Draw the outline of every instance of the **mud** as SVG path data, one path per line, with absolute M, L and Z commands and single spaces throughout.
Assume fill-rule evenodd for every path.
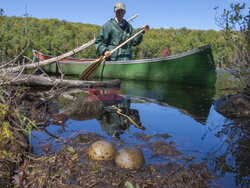
M 172 157 L 174 156 L 181 155 L 182 153 L 181 151 L 177 150 L 174 143 L 172 142 L 167 143 L 159 141 L 155 141 L 157 142 L 150 143 L 150 147 L 153 151 L 154 152 L 153 156 L 158 155 L 163 155 Z
M 28 88 L 22 87 L 13 87 L 7 86 L 4 88 L 2 88 L 0 110 L 0 124 L 1 122 L 0 131 L 0 187 L 9 187 L 13 177 L 14 173 L 21 169 L 26 162 L 32 151 L 32 148 L 29 141 L 30 136 L 30 131 L 35 128 L 31 125 L 44 126 L 49 125 L 57 115 L 58 109 L 56 109 L 57 111 L 52 113 L 53 109 L 53 105 L 51 106 L 49 102 L 45 100 L 45 93 L 40 93 L 34 92 Z M 59 124 L 63 124 L 61 118 Z M 48 109 L 51 109 L 50 113 Z
M 8 103 L 15 102 L 19 102 L 14 100 L 14 98 L 9 99 L 9 92 L 6 88 L 1 96 L 1 101 L 4 102 L 0 104 L 0 187 L 7 187 L 11 181 L 15 170 L 17 170 L 24 162 L 26 157 L 28 156 L 31 149 L 27 135 L 24 134 L 25 127 L 19 126 L 22 124 L 17 124 L 18 120 L 16 112 L 15 106 L 9 106 Z M 22 96 L 22 93 L 18 96 Z
M 87 156 L 87 150 L 91 143 L 92 143 L 97 139 L 104 138 L 96 134 L 80 134 L 69 141 L 68 146 L 63 147 L 60 151 L 48 156 L 40 156 L 28 161 L 26 167 L 22 170 L 23 177 L 21 182 L 16 181 L 16 185 L 22 185 L 30 187 L 108 187 L 125 187 L 125 184 L 129 182 L 135 186 L 137 185 L 141 187 L 204 187 L 209 185 L 208 178 L 209 178 L 209 174 L 205 164 L 203 164 L 184 162 L 180 164 L 173 162 L 168 162 L 160 164 L 147 164 L 142 168 L 138 170 L 129 170 L 117 167 L 113 161 L 99 161 L 89 160 Z M 20 180 L 20 176 L 16 174 L 15 178 Z M 79 143 L 79 139 L 84 142 Z M 118 143 L 116 147 L 121 147 Z
M 12 176 L 14 175 L 14 171 L 18 169 L 23 163 L 25 159 L 29 154 L 29 152 L 31 148 L 28 141 L 27 136 L 22 133 L 23 132 L 12 130 L 9 131 L 13 131 L 14 136 L 11 138 L 6 138 L 3 140 L 1 140 L 0 147 L 0 154 L 1 152 L 0 159 L 0 187 L 8 185 L 12 180 Z

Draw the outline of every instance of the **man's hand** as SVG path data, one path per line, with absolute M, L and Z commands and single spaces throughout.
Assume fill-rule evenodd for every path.
M 140 28 L 142 29 L 140 30 L 145 29 L 145 31 L 148 31 L 150 29 L 149 26 L 150 25 L 146 25 Z
M 105 51 L 104 55 L 108 58 L 109 57 L 113 54 L 109 51 Z

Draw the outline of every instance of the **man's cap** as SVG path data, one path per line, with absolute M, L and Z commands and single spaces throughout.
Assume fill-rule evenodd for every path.
M 120 9 L 126 10 L 124 3 L 120 2 L 118 3 L 114 6 L 114 11 L 116 11 Z

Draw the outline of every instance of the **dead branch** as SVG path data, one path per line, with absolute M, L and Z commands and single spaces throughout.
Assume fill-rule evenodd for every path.
M 29 69 L 33 69 L 38 67 L 40 66 L 44 66 L 60 60 L 68 57 L 80 52 L 84 50 L 90 46 L 94 44 L 95 40 L 94 39 L 84 44 L 83 45 L 72 50 L 66 53 L 56 57 L 50 59 L 35 63 L 30 64 L 26 64 L 25 66 L 25 70 Z M 23 68 L 23 66 L 15 66 L 17 67 L 9 68 L 7 68 L 0 71 L 2 72 L 9 73 L 18 72 L 22 70 Z
M 56 85 L 60 85 L 61 87 L 80 88 L 98 88 L 115 87 L 119 87 L 120 85 L 120 80 L 116 79 L 117 80 L 99 81 L 88 81 L 72 80 L 60 79 L 45 77 L 44 76 L 32 75 L 23 74 L 19 76 L 18 81 L 16 78 L 16 80 L 14 79 L 18 76 L 15 74 L 6 74 L 2 79 L 0 85 L 4 85 L 9 84 L 17 85 L 36 86 L 49 87 L 53 87 Z

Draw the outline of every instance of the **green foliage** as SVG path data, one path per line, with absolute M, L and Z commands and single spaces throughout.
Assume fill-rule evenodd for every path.
M 10 140 L 14 138 L 13 135 L 13 131 L 10 124 L 7 116 L 9 115 L 10 111 L 8 105 L 4 105 L 0 103 L 0 125 L 1 123 L 0 130 L 0 142 L 4 140 L 4 139 L 8 139 Z M 27 135 L 29 135 L 29 140 L 31 144 L 31 132 L 34 128 L 36 129 L 40 129 L 36 126 L 35 121 L 31 121 L 30 119 L 25 116 L 18 113 L 15 113 L 15 116 L 14 116 L 17 120 L 19 124 L 20 128 L 22 128 L 23 133 Z M 0 96 L 2 91 L 3 90 L 0 90 Z
M 10 141 L 13 137 L 13 132 L 11 130 L 9 122 L 5 120 L 7 119 L 5 117 L 7 113 L 7 111 L 6 106 L 0 103 L 0 124 L 1 122 L 0 131 L 0 142 L 1 142 L 5 139 L 10 139 Z
M 225 22 L 225 27 L 226 31 L 230 31 L 229 32 L 235 29 L 237 26 L 238 25 L 241 31 L 246 29 L 247 24 L 245 23 L 249 22 L 249 15 L 244 16 L 242 11 L 245 9 L 245 3 L 241 4 L 239 3 L 235 4 L 231 3 L 230 6 L 230 10 L 224 9 L 223 15 L 222 13 L 222 18 Z
M 4 140 L 2 139 L 7 139 L 5 138 L 9 139 L 13 138 L 13 133 L 10 129 L 10 126 L 8 122 L 4 121 L 4 123 L 3 121 L 0 129 L 0 142 Z
M 249 58 L 250 42 L 249 43 L 250 35 L 249 21 L 250 17 L 249 12 L 245 10 L 245 3 L 242 4 L 238 3 L 231 3 L 229 9 L 224 9 L 224 11 L 220 18 L 217 21 L 218 25 L 225 30 L 225 36 L 226 46 L 230 47 L 231 49 L 226 48 L 224 51 L 225 57 L 229 57 L 231 61 L 226 61 L 226 67 L 231 70 L 234 76 L 240 79 L 241 82 L 244 89 L 248 92 L 250 87 L 249 73 L 249 69 L 250 57 Z
M 64 21 L 60 21 L 56 19 L 39 19 L 28 17 L 29 18 L 14 17 L 10 17 L 2 16 L 0 20 L 0 33 L 2 30 L 2 37 L 0 37 L 0 61 L 6 61 L 12 59 L 16 56 L 26 47 L 28 42 L 28 38 L 30 39 L 31 43 L 28 49 L 23 55 L 33 58 L 32 49 L 36 49 L 44 53 L 52 55 L 59 55 L 65 52 L 75 48 L 93 39 L 97 34 L 100 27 L 93 25 L 78 23 L 73 23 Z M 94 45 L 87 50 L 83 53 L 79 53 L 76 57 L 87 57 L 96 58 L 97 56 Z M 25 33 L 25 24 L 27 24 L 27 36 Z
M 140 188 L 140 187 L 136 182 L 136 186 L 133 185 L 133 184 L 128 181 L 125 182 L 125 187 L 128 188 Z
M 1 7 L 0 9 L 0 15 L 1 17 L 4 13 L 4 11 Z
M 100 26 L 95 25 L 62 21 L 55 19 L 38 19 L 30 17 L 26 18 L 1 16 L 0 21 L 0 31 L 2 31 L 2 37 L 0 37 L 0 61 L 9 60 L 17 56 L 26 46 L 28 42 L 28 38 L 30 39 L 31 43 L 28 49 L 23 55 L 33 58 L 32 49 L 35 49 L 46 54 L 53 55 L 59 55 L 93 39 L 97 34 L 100 29 Z M 228 44 L 226 41 L 226 34 L 225 30 L 218 31 L 212 30 L 191 30 L 186 28 L 176 29 L 171 28 L 169 29 L 150 29 L 144 36 L 143 42 L 138 46 L 133 48 L 133 59 L 143 59 L 157 57 L 161 57 L 162 53 L 161 51 L 167 48 L 171 54 L 168 55 L 173 55 L 188 51 L 203 45 L 211 44 L 216 63 L 220 65 L 228 61 L 232 60 L 233 49 Z M 92 46 L 83 52 L 76 54 L 76 57 L 87 58 L 97 58 L 98 56 L 94 46 Z M 25 25 L 27 25 L 27 36 L 25 32 Z
M 224 33 L 219 31 L 211 30 L 204 31 L 202 30 L 190 30 L 186 28 L 177 29 L 177 30 L 171 29 L 152 29 L 148 31 L 143 40 L 142 44 L 134 49 L 134 58 L 137 59 L 146 58 L 161 57 L 162 53 L 161 51 L 167 48 L 171 54 L 168 55 L 174 55 L 185 52 L 204 45 L 211 44 L 215 58 L 216 63 L 220 61 L 220 55 L 216 55 L 222 52 L 227 44 L 223 38 Z
M 29 141 L 31 144 L 31 132 L 34 128 L 38 129 L 40 129 L 36 126 L 35 121 L 30 120 L 29 118 L 25 116 L 18 113 L 15 113 L 16 116 L 20 123 L 20 125 L 23 129 L 23 133 L 27 135 L 29 135 Z

